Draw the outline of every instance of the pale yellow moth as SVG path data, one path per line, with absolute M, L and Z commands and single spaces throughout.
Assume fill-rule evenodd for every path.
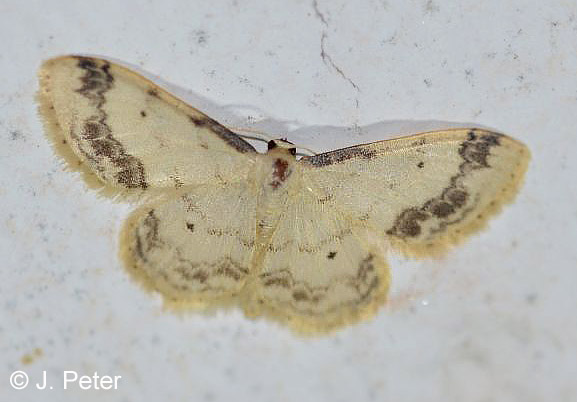
M 390 248 L 417 257 L 439 255 L 480 228 L 517 194 L 529 160 L 529 150 L 521 143 L 504 135 L 480 129 L 452 129 L 365 144 L 297 159 L 294 145 L 282 140 L 270 140 L 267 154 L 263 154 L 232 131 L 132 71 L 108 61 L 90 57 L 68 56 L 48 60 L 41 66 L 39 98 L 41 114 L 53 146 L 72 170 L 81 172 L 88 185 L 103 194 L 120 200 L 140 200 L 141 206 L 125 221 L 120 238 L 120 254 L 127 269 L 144 288 L 162 295 L 166 305 L 174 308 L 211 310 L 218 307 L 239 306 L 249 317 L 268 316 L 299 332 L 324 333 L 373 315 L 386 299 L 391 277 L 384 256 Z

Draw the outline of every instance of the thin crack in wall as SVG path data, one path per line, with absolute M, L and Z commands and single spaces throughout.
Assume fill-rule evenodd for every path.
M 340 76 L 351 84 L 356 91 L 360 92 L 360 90 L 356 83 L 355 83 L 348 77 L 344 73 L 341 68 L 337 66 L 331 56 L 326 52 L 325 47 L 325 41 L 327 37 L 326 32 L 323 32 L 321 39 L 321 56 L 324 63 L 329 66 L 333 68 Z
M 318 0 L 313 0 L 312 4 L 315 15 L 321 22 L 325 28 L 322 33 L 321 40 L 321 51 L 320 55 L 325 65 L 333 69 L 357 91 L 357 93 L 361 92 L 357 84 L 345 74 L 341 68 L 335 63 L 332 57 L 328 54 L 326 50 L 325 43 L 327 36 L 326 28 L 328 28 L 328 22 L 326 17 L 320 10 L 318 6 Z M 358 108 L 359 104 L 358 98 L 355 98 L 356 105 Z
M 318 7 L 318 2 L 317 0 L 313 0 L 313 7 L 315 14 L 326 27 L 328 27 L 328 24 L 326 19 L 325 18 L 325 17 L 320 11 Z

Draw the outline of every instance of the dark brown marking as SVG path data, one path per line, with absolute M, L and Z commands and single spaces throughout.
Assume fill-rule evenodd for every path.
M 422 169 L 424 166 L 424 162 L 422 161 L 418 163 L 417 166 L 417 167 Z
M 309 297 L 305 291 L 301 290 L 296 290 L 298 291 L 294 291 L 292 295 L 294 300 L 298 301 L 307 300 L 309 299 Z
M 450 203 L 443 201 L 435 200 L 428 206 L 428 210 L 434 215 L 439 218 L 443 218 L 448 216 L 455 212 L 454 206 Z
M 160 247 L 163 243 L 159 236 L 159 221 L 155 214 L 155 210 L 152 209 L 135 229 L 135 238 L 136 242 L 134 251 L 139 258 L 144 262 L 148 261 L 147 255 L 152 249 Z
M 275 277 L 277 278 L 272 277 L 274 278 L 268 278 L 263 281 L 264 286 L 277 286 L 285 288 L 289 288 L 293 285 L 292 284 L 287 278 Z
M 196 127 L 205 128 L 211 131 L 226 143 L 241 153 L 256 153 L 256 149 L 237 135 L 216 121 L 204 115 L 200 117 L 189 115 L 189 119 Z
M 218 275 L 225 276 L 232 279 L 236 281 L 240 280 L 248 274 L 248 269 L 245 268 L 234 262 L 229 258 L 227 258 L 219 262 L 219 266 L 215 272 Z
M 193 274 L 191 278 L 196 281 L 200 282 L 202 284 L 206 282 L 209 276 L 205 271 L 199 270 Z
M 332 260 L 333 259 L 334 259 L 337 253 L 338 252 L 332 251 L 328 253 L 327 258 Z
M 142 226 L 146 231 L 146 242 L 148 247 L 146 251 L 150 251 L 154 247 L 159 244 L 159 219 L 156 217 L 154 208 L 148 212 L 146 218 L 142 221 Z
M 102 156 L 108 159 L 110 159 L 116 156 L 117 146 L 116 148 L 114 142 L 107 138 L 96 138 L 92 143 L 92 147 L 94 152 L 96 156 Z
M 92 140 L 106 136 L 107 132 L 102 125 L 98 124 L 98 122 L 90 121 L 86 121 L 84 125 L 84 129 L 83 136 L 84 138 Z
M 374 290 L 378 287 L 380 280 L 375 268 L 374 255 L 370 253 L 360 262 L 353 286 L 357 291 L 359 295 L 358 303 L 364 302 L 370 298 Z
M 115 139 L 107 122 L 108 116 L 103 107 L 106 102 L 106 93 L 114 86 L 114 78 L 110 72 L 110 63 L 102 62 L 89 58 L 77 57 L 78 61 L 77 66 L 85 71 L 81 79 L 82 87 L 75 91 L 88 99 L 96 110 L 95 114 L 89 117 L 84 123 L 79 133 L 71 132 L 72 137 L 81 137 L 76 141 L 80 151 L 90 163 L 101 175 L 105 177 L 104 166 L 113 165 L 117 170 L 114 177 L 117 182 L 128 188 L 139 188 L 146 189 L 148 185 L 145 180 L 145 174 L 143 165 L 138 159 L 131 155 L 127 154 L 122 144 Z
M 216 276 L 226 277 L 233 280 L 238 281 L 245 277 L 249 273 L 248 269 L 233 261 L 229 256 L 212 263 L 208 262 L 199 263 L 190 261 L 182 256 L 182 250 L 176 246 L 173 250 L 178 261 L 178 265 L 171 269 L 191 284 L 195 282 L 205 286 L 200 291 L 205 291 L 224 290 L 224 287 L 212 287 L 209 281 Z M 176 289 L 181 286 L 173 282 L 172 284 Z M 170 283 L 169 276 L 163 276 Z M 161 270 L 160 275 L 165 274 Z M 190 286 L 185 285 L 186 288 L 190 288 Z
M 464 208 L 471 196 L 463 184 L 463 178 L 475 170 L 489 168 L 488 158 L 492 147 L 500 145 L 500 134 L 487 132 L 478 132 L 473 128 L 467 134 L 467 139 L 460 144 L 459 153 L 463 161 L 459 166 L 458 173 L 450 178 L 448 187 L 444 188 L 439 196 L 427 200 L 422 206 L 407 208 L 396 218 L 394 226 L 385 232 L 388 234 L 403 238 L 419 236 L 422 232 L 421 223 L 435 217 L 441 219 L 447 218 L 460 211 L 460 217 L 451 221 L 444 221 L 439 224 L 443 228 L 450 224 L 455 224 L 463 220 L 466 214 L 470 212 L 471 208 Z
M 141 109 L 140 114 L 142 117 L 146 117 L 147 115 L 147 114 L 143 109 L 142 111 Z
M 78 59 L 79 61 L 78 66 L 83 69 L 90 69 L 88 70 L 95 69 L 97 66 L 95 62 L 95 61 L 89 58 L 79 57 Z
M 157 89 L 152 88 L 147 91 L 147 94 L 153 97 L 158 98 L 159 98 L 159 94 Z
M 178 274 L 181 278 L 190 283 L 199 282 L 197 283 L 203 284 L 206 282 L 209 276 L 208 273 L 194 265 L 191 264 L 186 261 L 181 261 L 182 265 L 179 265 L 173 268 L 173 271 Z M 165 279 L 170 282 L 169 277 L 166 275 Z M 177 286 L 174 283 L 173 286 Z
M 195 227 L 194 223 L 187 222 L 186 225 L 187 229 L 191 232 L 193 233 L 195 229 Z
M 376 150 L 370 149 L 363 145 L 359 146 L 350 147 L 333 151 L 316 155 L 311 157 L 303 158 L 303 161 L 313 166 L 318 167 L 330 165 L 342 162 L 349 159 L 356 158 L 370 159 L 374 158 L 377 154 Z
M 195 126 L 200 127 L 207 127 L 209 123 L 208 122 L 209 118 L 205 116 L 203 117 L 198 117 L 189 115 L 189 118 L 190 120 Z
M 369 274 L 374 271 L 374 263 L 373 265 L 374 256 L 373 254 L 369 254 L 364 258 L 359 265 L 359 268 L 357 272 L 357 279 L 362 282 L 365 282 Z
M 454 205 L 454 207 L 459 208 L 466 204 L 468 197 L 468 193 L 464 190 L 459 189 L 455 188 L 450 188 L 448 192 L 447 190 L 446 196 L 450 203 Z
M 294 276 L 289 267 L 277 272 L 260 274 L 261 283 L 265 286 L 278 286 L 291 291 L 292 300 L 301 305 L 297 308 L 299 314 L 319 313 L 316 307 L 311 307 L 326 299 L 330 292 L 334 290 L 335 285 L 339 285 L 344 283 L 340 281 L 324 286 L 312 286 L 307 282 L 303 280 L 295 280 Z M 366 257 L 359 262 L 357 268 L 356 273 L 350 276 L 346 280 L 346 285 L 357 294 L 354 299 L 322 308 L 324 313 L 331 313 L 339 310 L 346 306 L 355 308 L 369 300 L 381 282 L 375 265 L 375 256 L 369 253 Z M 312 306 L 307 309 L 306 306 Z
M 397 222 L 394 227 L 394 228 L 387 231 L 387 234 L 391 234 L 398 235 L 405 237 L 416 237 L 421 233 L 421 229 L 419 221 L 424 221 L 428 219 L 429 215 L 423 211 L 419 209 L 415 208 L 409 208 L 402 212 L 400 216 L 397 218 Z
M 148 260 L 147 256 L 145 255 L 143 247 L 142 240 L 137 230 L 134 231 L 135 242 L 134 249 L 132 250 L 134 255 L 138 257 L 143 262 L 147 262 Z

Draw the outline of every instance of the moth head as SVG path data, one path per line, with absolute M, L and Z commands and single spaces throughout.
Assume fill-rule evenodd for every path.
M 278 152 L 287 153 L 293 156 L 297 155 L 296 154 L 296 148 L 294 144 L 290 142 L 286 139 L 277 139 L 268 141 L 268 152 Z

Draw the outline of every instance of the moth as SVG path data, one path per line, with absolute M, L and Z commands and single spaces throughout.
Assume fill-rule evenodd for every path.
M 139 200 L 139 205 L 123 225 L 120 236 L 120 255 L 126 269 L 146 290 L 161 294 L 167 307 L 207 310 L 238 305 L 249 317 L 267 316 L 299 332 L 326 333 L 371 316 L 386 300 L 391 278 L 385 255 L 392 249 L 413 257 L 438 256 L 480 229 L 518 192 L 529 160 L 529 151 L 522 143 L 502 134 L 480 129 L 453 129 L 364 144 L 297 159 L 295 146 L 284 139 L 269 141 L 267 153 L 260 153 L 240 136 L 133 71 L 103 59 L 67 55 L 46 61 L 40 69 L 39 105 L 47 133 L 57 153 L 72 170 L 80 172 L 88 185 L 106 196 L 125 201 Z

